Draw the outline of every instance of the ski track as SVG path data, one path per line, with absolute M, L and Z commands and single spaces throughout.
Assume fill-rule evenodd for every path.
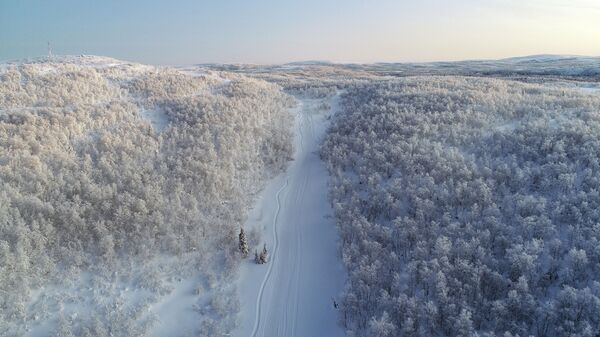
M 263 239 L 270 251 L 270 260 L 266 266 L 255 265 L 250 258 L 242 263 L 238 285 L 241 307 L 238 327 L 231 336 L 240 337 L 333 337 L 344 336 L 343 330 L 338 324 L 338 313 L 333 307 L 332 298 L 336 298 L 341 294 L 345 279 L 345 272 L 337 251 L 338 238 L 330 204 L 327 197 L 328 188 L 327 184 L 328 174 L 319 157 L 319 148 L 327 126 L 327 117 L 335 108 L 338 95 L 329 100 L 333 108 L 327 111 L 317 109 L 322 100 L 303 99 L 295 110 L 296 116 L 295 157 L 285 173 L 272 180 L 261 194 L 245 225 L 249 229 L 254 228 L 263 232 Z M 255 248 L 262 249 L 262 242 Z M 265 224 L 265 219 L 273 219 Z
M 258 295 L 258 300 L 256 303 L 256 315 L 254 329 L 251 336 L 255 336 L 260 322 L 260 316 L 262 295 L 264 291 L 264 288 L 268 280 L 271 273 L 274 262 L 277 256 L 278 246 L 277 224 L 277 219 L 279 215 L 281 207 L 280 196 L 281 192 L 286 188 L 288 184 L 288 180 L 286 179 L 285 183 L 279 190 L 276 196 L 277 204 L 277 210 L 274 217 L 272 226 L 274 242 L 274 248 L 275 254 L 273 254 L 271 263 L 268 264 L 268 269 L 264 279 L 261 285 Z

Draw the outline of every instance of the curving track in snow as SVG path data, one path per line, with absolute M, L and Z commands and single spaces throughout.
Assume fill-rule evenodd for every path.
M 254 327 L 251 336 L 256 336 L 258 329 L 260 325 L 262 299 L 265 287 L 270 278 L 274 263 L 270 263 L 268 265 L 267 271 L 260 286 L 256 303 L 256 310 Z M 272 262 L 276 260 L 279 244 L 278 238 L 277 227 L 278 219 L 281 208 L 281 202 L 280 195 L 282 191 L 286 188 L 288 184 L 288 180 L 286 179 L 284 184 L 279 190 L 276 195 L 276 202 L 277 206 L 273 220 L 272 224 L 273 238 L 273 249 L 275 253 L 274 257 L 272 258 Z
M 338 313 L 333 307 L 332 298 L 336 298 L 341 293 L 344 282 L 345 273 L 337 252 L 338 239 L 332 212 L 327 196 L 327 172 L 317 153 L 327 126 L 327 118 L 336 107 L 337 96 L 329 101 L 334 108 L 327 110 L 320 109 L 323 100 L 301 100 L 296 110 L 296 151 L 294 159 L 286 172 L 270 182 L 261 195 L 249 217 L 246 227 L 260 230 L 270 250 L 270 262 L 265 266 L 254 265 L 251 260 L 243 262 L 239 282 L 241 305 L 239 328 L 232 335 L 241 337 L 314 337 L 322 336 L 335 337 L 344 335 L 342 328 L 338 326 Z

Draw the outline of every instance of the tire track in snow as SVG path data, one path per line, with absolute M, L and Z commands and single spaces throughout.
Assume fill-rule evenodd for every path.
M 278 234 L 277 229 L 277 221 L 280 213 L 281 207 L 281 193 L 288 185 L 288 178 L 286 178 L 285 182 L 282 186 L 278 191 L 276 195 L 277 207 L 276 212 L 274 216 L 272 227 L 273 227 L 273 233 L 274 247 L 272 257 L 268 267 L 267 272 L 262 282 L 260 287 L 256 305 L 256 314 L 254 326 L 253 331 L 251 336 L 256 337 L 257 332 L 260 324 L 261 307 L 261 303 L 264 291 L 265 286 L 268 281 L 271 274 L 275 259 L 276 259 L 279 246 Z
M 301 246 L 300 236 L 302 231 L 298 226 L 294 226 L 294 258 L 293 277 L 290 277 L 290 286 L 288 289 L 288 303 L 292 296 L 291 294 L 293 290 L 294 305 L 292 307 L 291 333 L 290 337 L 295 337 L 296 333 L 296 327 L 298 303 L 298 298 L 300 271 L 300 254 L 299 250 Z M 303 131 L 306 126 L 306 114 L 302 112 L 304 109 L 299 110 L 301 120 L 300 137 L 301 140 L 299 149 L 301 154 L 305 154 L 304 138 Z M 298 187 L 295 203 L 297 204 L 301 204 L 306 186 L 307 175 L 303 172 L 304 178 L 302 182 Z M 297 217 L 300 218 L 301 214 L 299 207 L 296 211 Z M 286 312 L 291 308 L 287 307 Z M 288 320 L 286 314 L 286 321 Z
M 299 287 L 301 271 L 302 262 L 300 258 L 300 254 L 299 249 L 302 245 L 302 229 L 295 227 L 297 228 L 297 232 L 295 236 L 296 240 L 295 277 L 294 298 L 293 315 L 294 319 L 292 321 L 292 333 L 291 337 L 296 337 L 296 325 L 297 319 L 295 319 L 297 316 L 299 304 Z M 299 200 L 302 201 L 304 197 L 304 192 L 306 189 L 308 179 L 308 175 L 305 173 L 300 193 L 299 194 Z M 297 213 L 300 213 L 299 209 Z
M 292 328 L 292 332 L 291 337 L 296 337 L 296 327 L 299 304 L 299 287 L 302 263 L 299 250 L 302 246 L 302 229 L 297 226 L 296 227 L 295 243 L 296 242 L 294 277 L 295 284 L 294 291 L 294 298 Z M 302 204 L 308 182 L 309 176 L 307 170 L 302 170 L 303 176 L 302 183 L 299 189 L 297 204 Z M 312 130 L 312 119 L 306 113 L 302 113 L 303 126 L 300 133 L 302 133 L 305 128 L 307 120 Z M 301 213 L 301 209 L 297 208 L 296 212 L 300 218 Z M 306 151 L 304 147 L 304 143 L 302 143 L 302 150 L 306 156 Z
M 294 263 L 292 273 L 294 277 L 290 276 L 288 280 L 287 301 L 289 303 L 292 296 L 292 291 L 294 294 L 294 298 L 297 294 L 298 289 L 299 257 L 300 259 L 299 249 L 300 245 L 298 241 L 299 230 L 298 226 L 292 226 L 294 233 L 293 237 L 295 238 L 292 248 L 290 251 L 292 256 L 294 256 Z M 284 322 L 285 326 L 284 331 L 284 335 L 287 336 L 294 337 L 295 333 L 296 311 L 292 310 L 291 313 L 289 305 L 285 310 Z M 298 111 L 298 118 L 300 118 L 300 126 L 299 130 L 300 146 L 297 152 L 301 155 L 305 151 L 303 130 L 304 130 L 306 121 L 304 112 L 304 105 L 303 103 Z M 304 185 L 298 185 L 295 197 L 295 204 L 298 205 L 302 199 Z M 291 334 L 288 334 L 288 329 L 290 320 L 287 314 L 291 314 Z M 296 217 L 300 217 L 300 209 L 295 209 Z

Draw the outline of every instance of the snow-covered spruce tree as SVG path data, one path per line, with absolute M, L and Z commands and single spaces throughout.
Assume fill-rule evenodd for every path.
M 263 264 L 267 263 L 268 261 L 268 252 L 266 248 L 266 244 L 264 244 L 263 248 L 259 256 L 260 263 Z
M 254 259 L 256 264 L 264 264 L 268 262 L 268 252 L 266 248 L 266 244 L 264 244 L 263 248 L 259 254 L 256 250 L 255 253 L 255 257 Z
M 249 250 L 247 239 L 244 231 L 242 227 L 240 230 L 240 232 L 238 238 L 239 238 L 239 242 L 238 246 L 239 250 L 242 255 L 243 258 L 246 258 L 248 256 Z

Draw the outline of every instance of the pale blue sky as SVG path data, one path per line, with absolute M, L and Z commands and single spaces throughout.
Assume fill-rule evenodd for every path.
M 495 58 L 546 53 L 592 55 L 600 55 L 600 0 L 307 0 L 297 1 L 275 0 L 193 0 L 171 1 L 135 0 L 0 0 L 0 60 L 46 55 L 46 41 L 51 41 L 56 54 L 94 54 L 155 64 L 186 64 L 206 62 L 278 63 L 301 60 L 327 60 L 343 62 L 420 61 Z

